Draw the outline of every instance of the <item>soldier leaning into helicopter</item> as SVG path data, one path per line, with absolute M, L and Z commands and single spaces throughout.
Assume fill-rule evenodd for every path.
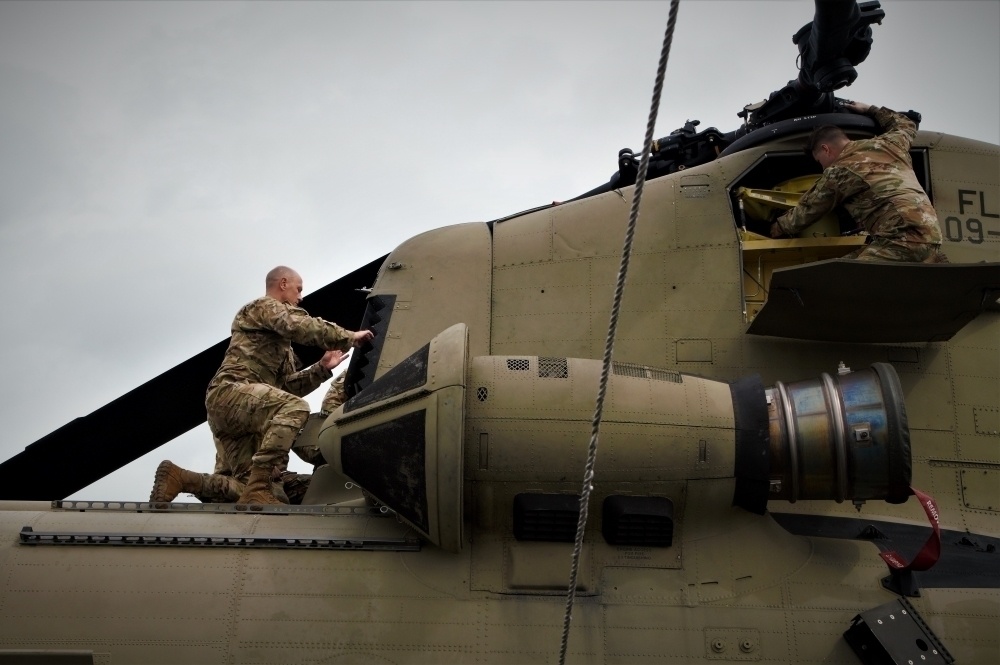
M 936 212 L 913 171 L 909 150 L 917 130 L 916 124 L 905 116 L 884 107 L 877 108 L 864 103 L 849 102 L 844 105 L 848 110 L 873 117 L 885 131 L 872 139 L 850 140 L 840 128 L 830 125 L 817 128 L 811 135 L 808 147 L 810 154 L 825 170 L 810 190 L 805 193 L 796 207 L 777 218 L 771 228 L 771 236 L 793 235 L 818 220 L 837 205 L 841 205 L 868 234 L 868 244 L 844 258 L 932 263 L 945 263 L 949 261 L 941 250 L 942 236 Z
M 362 344 L 374 335 L 368 330 L 354 332 L 308 314 L 297 306 L 301 300 L 302 278 L 292 269 L 280 265 L 267 273 L 265 295 L 245 305 L 237 314 L 232 325 L 232 337 L 222 365 L 208 386 L 206 404 L 209 428 L 222 445 L 225 460 L 237 478 L 249 470 L 246 486 L 237 503 L 281 504 L 272 487 L 272 475 L 276 481 L 287 464 L 289 451 L 296 436 L 309 417 L 309 404 L 302 398 L 332 376 L 331 370 L 342 358 L 340 351 Z M 291 348 L 292 341 L 328 350 L 319 362 L 304 370 L 296 371 L 297 360 Z
M 200 473 L 184 469 L 165 459 L 158 465 L 150 498 L 150 503 L 171 502 L 182 492 L 191 494 L 204 503 L 233 503 L 238 501 L 245 488 L 251 465 L 248 458 L 242 478 L 235 477 L 225 458 L 223 445 L 218 438 L 213 437 L 216 447 L 216 463 L 213 473 Z M 282 503 L 301 504 L 312 476 L 283 470 L 278 481 L 273 483 L 273 493 Z M 341 373 L 330 386 L 322 402 L 321 415 L 329 415 L 346 401 L 345 383 L 346 373 Z M 318 446 L 301 446 L 293 449 L 298 456 L 315 467 L 326 463 Z M 238 446 L 237 450 L 251 450 L 251 445 Z

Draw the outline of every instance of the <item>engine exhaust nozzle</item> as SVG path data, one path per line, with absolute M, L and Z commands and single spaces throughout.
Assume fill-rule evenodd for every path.
M 904 503 L 910 492 L 911 466 L 909 434 L 902 390 L 895 369 L 887 363 L 874 363 L 870 369 L 833 376 L 823 373 L 820 378 L 787 384 L 779 382 L 766 391 L 770 439 L 770 499 L 783 499 L 794 502 L 800 499 L 832 499 L 838 502 L 883 499 L 891 503 Z

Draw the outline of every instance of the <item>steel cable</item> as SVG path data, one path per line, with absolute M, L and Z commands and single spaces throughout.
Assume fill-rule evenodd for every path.
M 628 270 L 641 199 L 652 149 L 653 136 L 671 43 L 675 26 L 679 0 L 672 0 L 658 66 L 649 116 L 644 141 L 622 253 L 622 257 L 615 290 L 604 354 L 603 362 L 581 495 L 578 521 L 567 598 L 559 660 L 560 665 L 565 665 L 569 635 L 585 527 L 588 515 L 588 507 L 595 467 L 599 432 L 613 352 L 614 342 L 626 277 Z

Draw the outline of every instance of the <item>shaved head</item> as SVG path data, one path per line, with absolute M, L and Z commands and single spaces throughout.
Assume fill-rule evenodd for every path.
M 291 279 L 299 276 L 298 273 L 292 269 L 286 266 L 278 266 L 267 272 L 265 283 L 265 288 L 268 290 L 276 286 L 282 278 L 287 278 Z
M 267 273 L 265 284 L 266 288 L 265 294 L 283 302 L 296 306 L 301 300 L 303 285 L 302 279 L 297 272 L 286 266 L 277 266 Z

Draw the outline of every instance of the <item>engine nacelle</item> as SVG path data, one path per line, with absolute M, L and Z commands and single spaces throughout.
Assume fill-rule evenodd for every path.
M 434 544 L 456 552 L 462 544 L 464 484 L 544 486 L 583 477 L 602 362 L 594 359 L 495 356 L 467 357 L 467 326 L 457 323 L 376 380 L 328 418 L 318 439 L 325 457 L 337 471 L 358 483 Z M 878 363 L 868 370 L 765 389 L 758 376 L 727 383 L 646 366 L 614 362 L 604 405 L 594 485 L 622 483 L 655 488 L 659 482 L 735 478 L 734 504 L 762 514 L 769 499 L 906 500 L 910 473 L 908 431 L 898 378 L 890 365 Z

